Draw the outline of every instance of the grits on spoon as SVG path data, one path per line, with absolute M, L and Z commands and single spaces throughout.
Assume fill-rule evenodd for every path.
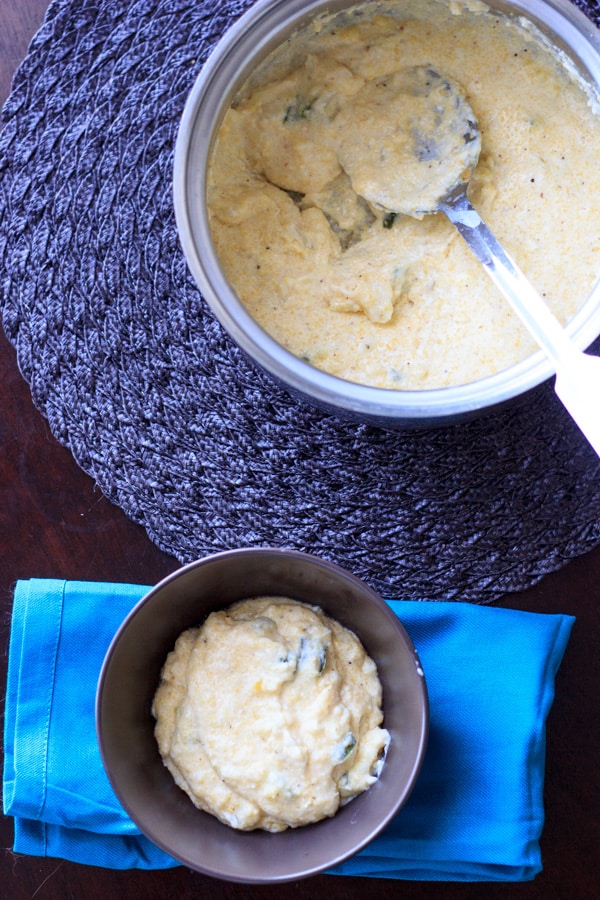
M 481 138 L 476 118 L 459 86 L 429 66 L 416 66 L 367 82 L 355 96 L 352 104 L 338 116 L 341 136 L 338 155 L 355 191 L 375 206 L 390 213 L 420 217 L 430 213 L 443 212 L 457 229 L 552 363 L 556 373 L 555 389 L 559 398 L 599 456 L 600 453 L 600 359 L 582 352 L 574 345 L 553 313 L 491 232 L 466 196 L 470 178 L 479 158 Z M 362 129 L 349 129 L 347 118 L 353 116 L 360 121 L 368 117 L 372 139 L 361 140 Z

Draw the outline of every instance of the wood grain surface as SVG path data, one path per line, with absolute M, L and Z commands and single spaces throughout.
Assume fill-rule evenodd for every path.
M 532 882 L 521 884 L 438 884 L 322 876 L 278 887 L 225 884 L 180 867 L 166 872 L 112 871 L 55 860 L 18 856 L 12 853 L 12 820 L 2 818 L 0 842 L 0 897 L 9 900 L 80 900 L 186 898 L 218 897 L 233 900 L 337 898 L 434 898 L 441 900 L 460 898 L 524 898 L 546 900 L 596 897 L 600 880 L 600 779 L 598 761 L 600 741 L 599 691 L 600 673 L 599 609 L 600 605 L 600 547 L 549 576 L 531 590 L 504 598 L 502 605 L 542 612 L 572 613 L 578 618 L 557 681 L 556 699 L 547 724 L 546 823 L 542 840 L 544 871 Z M 0 588 L 2 644 L 0 690 L 4 699 L 8 639 L 13 585 L 18 578 L 45 577 L 153 583 L 178 567 L 176 560 L 157 550 L 145 533 L 100 493 L 91 479 L 80 470 L 69 452 L 58 444 L 34 406 L 28 388 L 20 375 L 14 351 L 1 333 L 0 338 Z M 9 94 L 11 78 L 47 8 L 47 0 L 0 0 L 0 102 Z

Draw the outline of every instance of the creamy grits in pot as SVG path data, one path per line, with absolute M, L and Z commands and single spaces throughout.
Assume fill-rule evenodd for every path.
M 199 808 L 213 814 L 228 825 L 243 830 L 261 829 L 274 832 L 311 823 L 335 814 L 338 808 L 372 785 L 380 774 L 390 737 L 383 725 L 382 691 L 376 667 L 354 634 L 313 606 L 282 597 L 258 597 L 242 601 L 209 616 L 203 625 L 183 631 L 165 662 L 153 704 L 156 738 L 163 760 L 177 783 Z
M 437 164 L 442 149 L 423 145 L 409 108 L 421 90 L 432 91 L 432 111 L 443 115 L 443 103 L 421 77 L 431 70 L 445 83 L 457 85 L 477 120 L 482 145 L 470 188 L 470 199 L 562 323 L 566 323 L 589 296 L 600 271 L 600 169 L 597 165 L 600 119 L 594 98 L 562 56 L 528 23 L 492 12 L 484 3 L 456 0 L 389 0 L 328 17 L 295 34 L 257 69 L 226 113 L 213 148 L 208 176 L 207 203 L 214 246 L 228 281 L 258 324 L 295 355 L 342 379 L 382 388 L 417 390 L 465 384 L 506 369 L 535 351 L 535 344 L 459 235 L 442 214 L 422 215 L 416 200 L 410 209 L 391 212 L 362 197 L 361 186 L 379 176 L 386 182 L 411 178 L 411 168 Z M 352 150 L 365 142 L 380 148 L 381 171 L 358 171 Z M 385 85 L 388 95 L 378 108 L 378 85 Z

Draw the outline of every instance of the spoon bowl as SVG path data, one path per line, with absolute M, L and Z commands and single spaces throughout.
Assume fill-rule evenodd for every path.
M 439 74 L 431 65 L 407 67 L 386 76 L 367 81 L 348 106 L 334 120 L 337 156 L 356 192 L 376 207 L 389 212 L 420 217 L 438 210 L 440 200 L 461 180 L 468 179 L 479 158 L 481 139 L 475 116 L 459 85 L 447 76 Z M 368 130 L 373 137 L 365 144 L 364 133 Z M 360 128 L 360 122 L 368 122 L 368 129 Z

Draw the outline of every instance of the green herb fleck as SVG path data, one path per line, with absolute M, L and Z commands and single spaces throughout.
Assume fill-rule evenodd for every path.
M 357 746 L 357 742 L 355 736 L 349 731 L 340 742 L 336 746 L 334 753 L 334 759 L 338 764 L 343 762 L 348 759 L 348 758 Z
M 318 639 L 310 636 L 301 637 L 298 653 L 298 668 L 307 674 L 322 675 L 326 667 L 327 661 L 328 646 Z
M 383 223 L 383 228 L 388 229 L 388 230 L 392 228 L 397 217 L 397 212 L 387 212 L 383 218 L 382 225 Z
M 288 106 L 283 120 L 284 123 L 289 123 L 307 119 L 312 108 L 312 101 L 308 101 L 302 98 L 298 98 L 295 103 Z
M 321 649 L 318 656 L 318 674 L 320 675 L 324 672 L 327 662 L 327 655 L 328 649 L 327 645 L 322 645 Z

